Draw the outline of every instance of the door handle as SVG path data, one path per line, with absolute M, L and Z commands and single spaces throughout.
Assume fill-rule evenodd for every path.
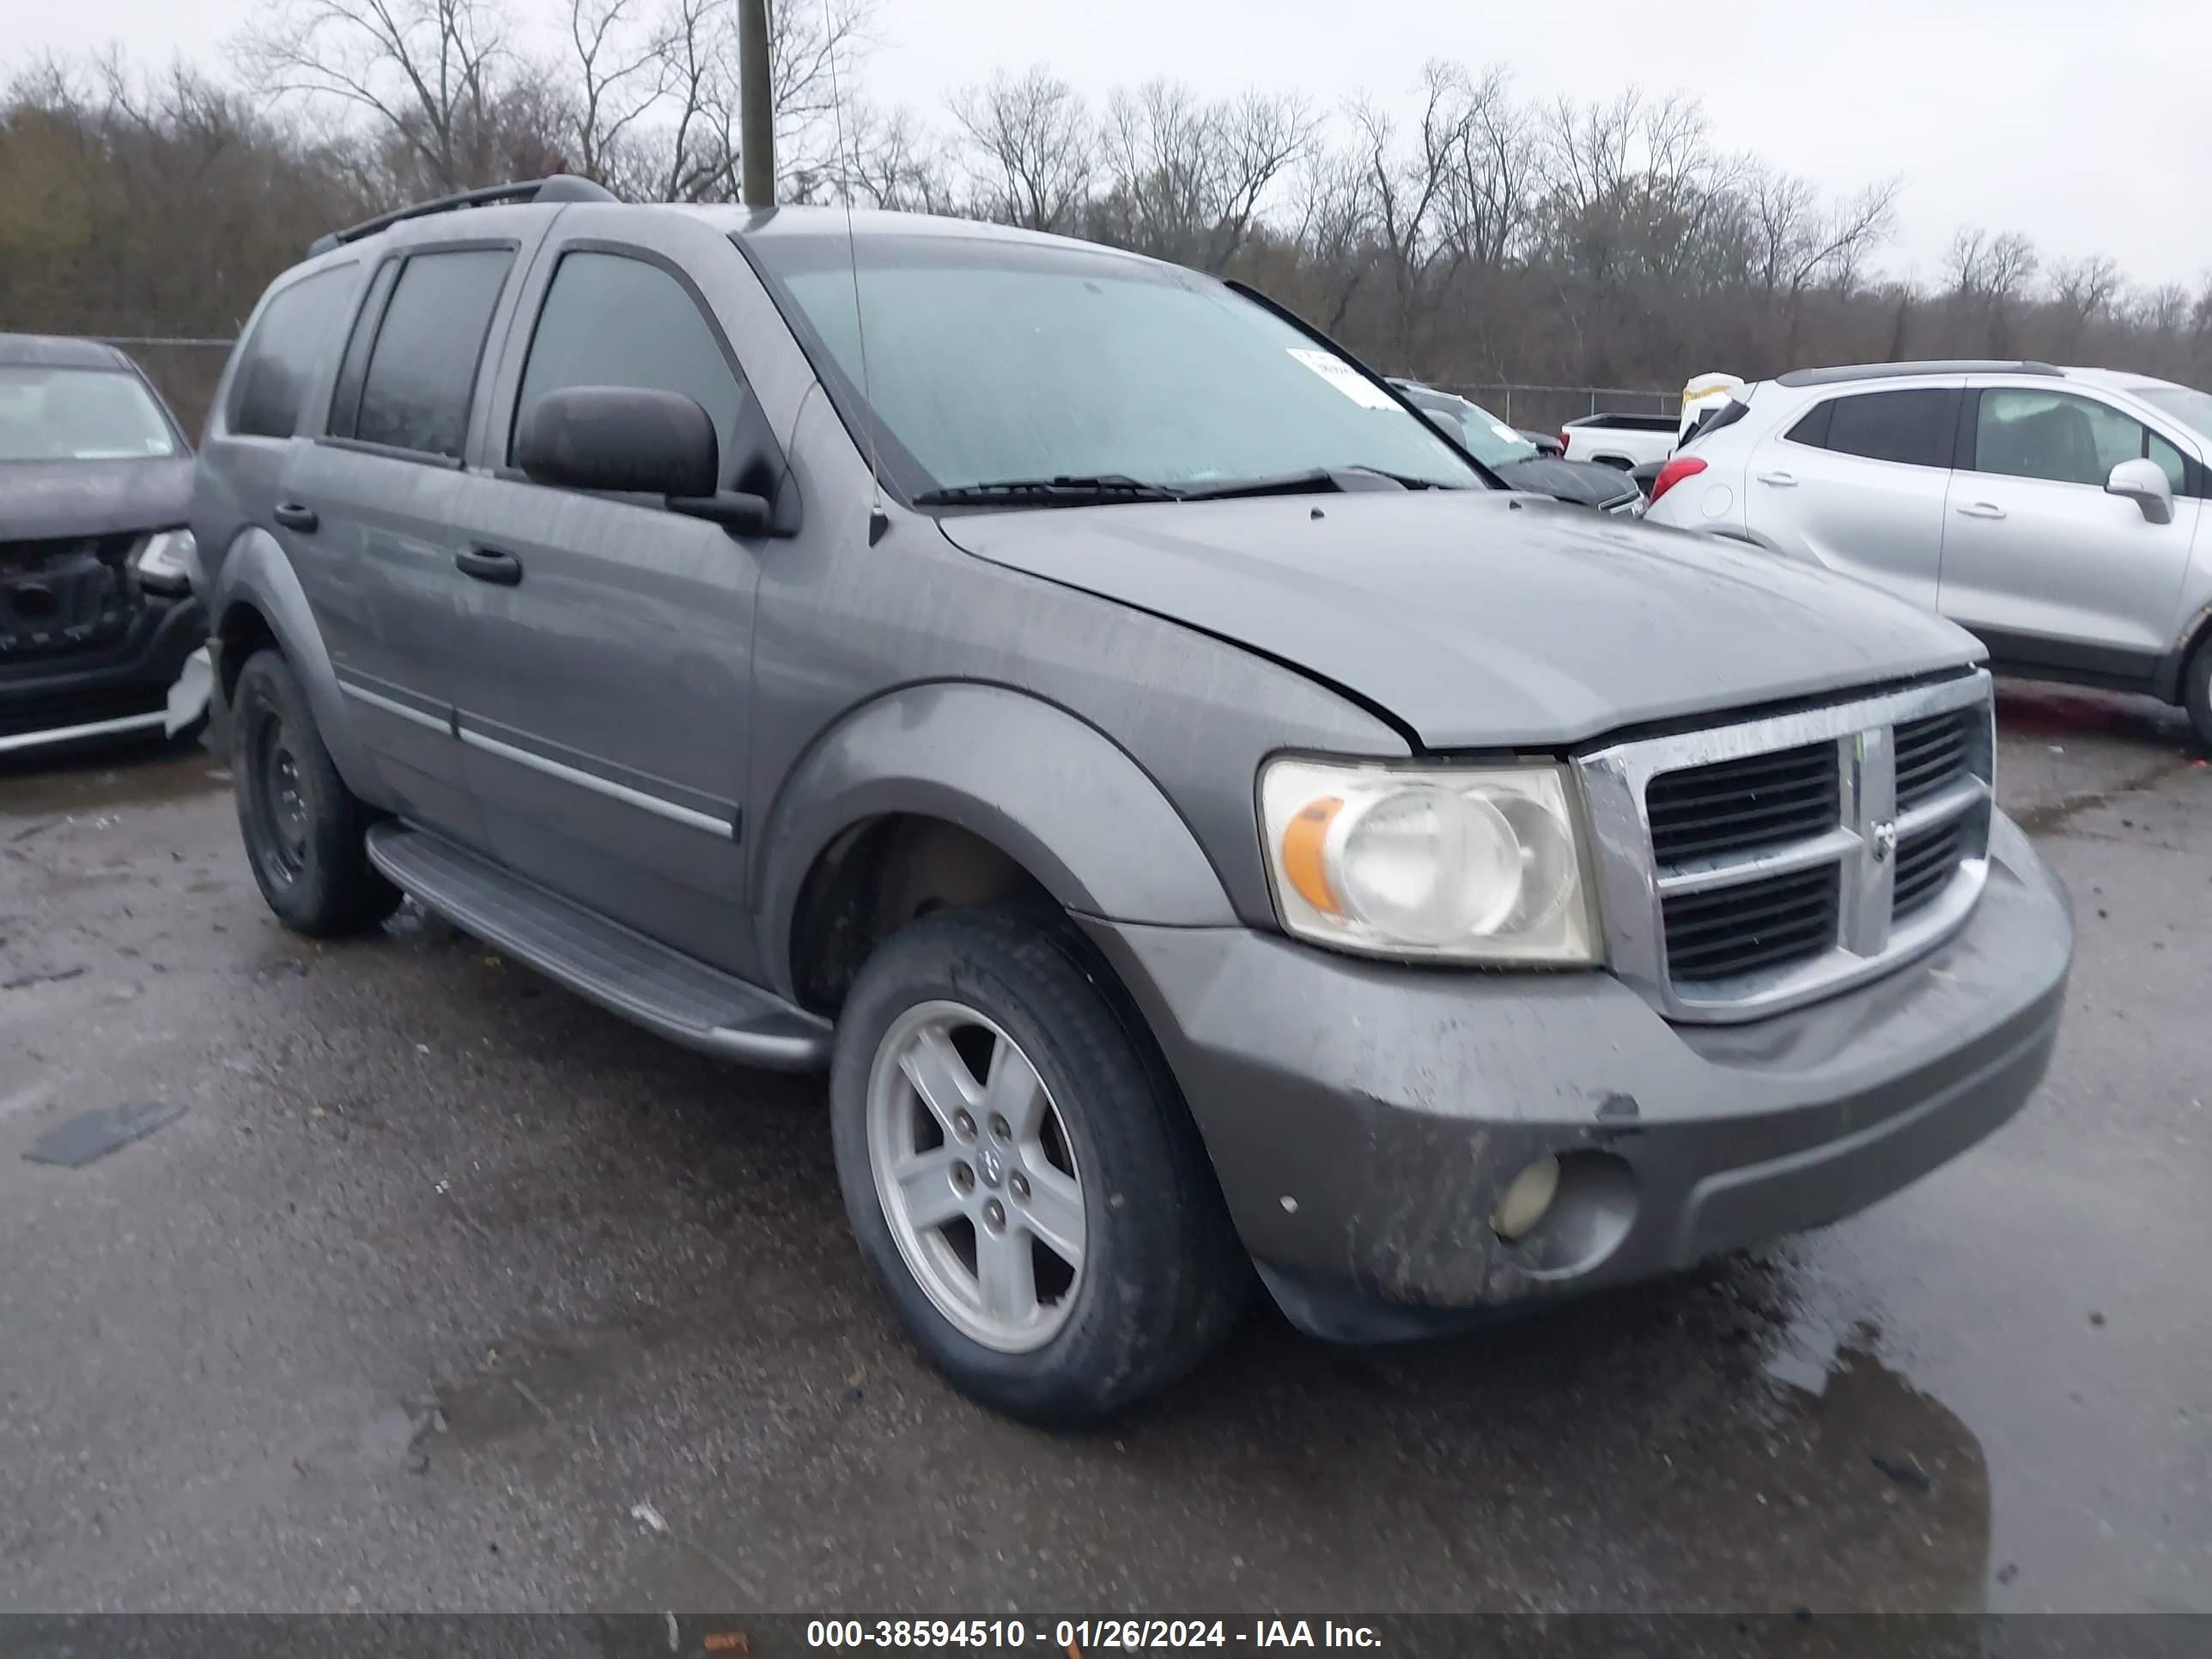
M 2006 517 L 2005 510 L 1993 503 L 1980 501 L 1960 506 L 1957 510 L 1961 515 L 1973 518 L 1989 520 L 2002 520 Z
M 313 508 L 296 502 L 286 502 L 274 506 L 271 516 L 280 526 L 304 533 L 312 533 L 319 528 L 319 514 Z
M 504 586 L 518 586 L 523 576 L 522 562 L 514 556 L 498 550 L 471 545 L 455 556 L 455 567 L 471 579 Z
M 1797 482 L 1794 475 L 1787 471 L 1777 471 L 1757 475 L 1758 482 L 1778 488 L 1794 488 Z

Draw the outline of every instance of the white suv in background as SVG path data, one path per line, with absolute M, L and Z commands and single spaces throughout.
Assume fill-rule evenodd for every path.
M 2212 744 L 2212 394 L 2138 374 L 2027 362 L 1953 362 L 1799 370 L 1749 387 L 1691 436 L 1656 478 L 1646 516 L 1654 523 L 1718 533 L 1856 576 L 1939 611 L 1980 636 L 2001 671 L 2155 696 L 2187 708 L 2202 740 Z

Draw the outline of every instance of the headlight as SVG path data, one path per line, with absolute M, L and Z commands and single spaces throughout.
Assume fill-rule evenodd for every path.
M 1260 779 L 1261 821 L 1279 915 L 1289 933 L 1317 942 L 1368 954 L 1477 962 L 1586 965 L 1597 962 L 1597 936 L 1567 781 L 1558 764 L 1413 769 L 1285 758 L 1268 763 Z
M 132 567 L 142 586 L 151 592 L 180 593 L 188 591 L 191 566 L 197 549 L 191 530 L 177 527 L 153 533 L 132 557 Z

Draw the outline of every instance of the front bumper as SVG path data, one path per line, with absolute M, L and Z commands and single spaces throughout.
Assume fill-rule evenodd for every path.
M 194 597 L 162 598 L 147 595 L 128 635 L 115 647 L 84 655 L 33 659 L 18 665 L 0 661 L 0 754 L 140 735 L 174 735 L 197 722 L 209 709 L 214 678 L 205 649 L 208 634 L 204 608 Z
M 2020 830 L 2000 815 L 1993 824 L 1989 883 L 1972 921 L 1934 952 L 1853 992 L 1752 1024 L 1674 1026 L 1603 973 L 1475 975 L 1362 962 L 1249 931 L 1089 924 L 1092 935 L 1137 1000 L 1188 1098 L 1243 1240 L 1287 1315 L 1314 1334 L 1360 1341 L 1414 1335 L 1692 1264 L 1704 1257 L 1851 1214 L 1962 1152 L 2017 1112 L 2044 1075 L 2056 1036 L 2073 939 L 2067 897 Z M 1562 1159 L 1559 1198 L 1531 1235 L 1507 1244 L 1490 1224 L 1503 1190 L 1529 1162 L 1548 1152 Z

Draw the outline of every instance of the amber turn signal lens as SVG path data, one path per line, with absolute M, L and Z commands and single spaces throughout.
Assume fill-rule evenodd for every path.
M 1292 817 L 1283 832 L 1281 859 L 1283 873 L 1299 895 L 1314 908 L 1330 915 L 1342 915 L 1341 903 L 1328 881 L 1324 851 L 1330 826 L 1345 805 L 1340 797 L 1327 796 L 1310 801 Z

